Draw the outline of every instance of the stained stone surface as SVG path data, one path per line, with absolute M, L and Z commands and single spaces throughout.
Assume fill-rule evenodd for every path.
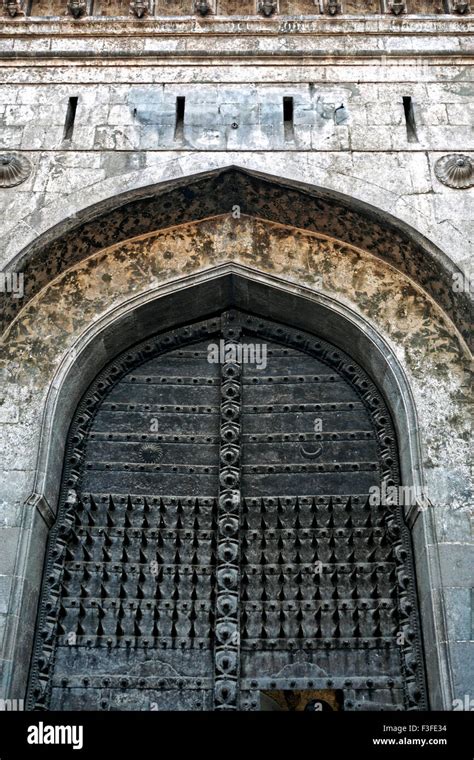
M 472 257 L 472 190 L 443 186 L 434 173 L 437 160 L 453 153 L 472 155 L 472 88 L 469 72 L 472 43 L 472 13 L 457 14 L 452 1 L 407 0 L 407 11 L 396 17 L 387 4 L 342 0 L 336 16 L 309 0 L 279 0 L 277 12 L 270 19 L 257 14 L 254 1 L 245 6 L 221 0 L 206 19 L 194 14 L 192 1 L 156 0 L 150 16 L 137 20 L 122 1 L 88 4 L 92 14 L 75 21 L 56 0 L 33 0 L 30 16 L 2 17 L 0 43 L 0 151 L 26 156 L 33 172 L 20 186 L 0 189 L 0 260 L 9 274 L 24 275 L 24 297 L 14 297 L 5 279 L 0 297 L 2 326 L 10 326 L 2 344 L 0 519 L 0 696 L 24 698 L 47 540 L 56 512 L 67 431 L 81 397 L 102 367 L 146 336 L 235 305 L 322 336 L 345 349 L 374 379 L 393 415 L 403 477 L 423 483 L 432 506 L 406 515 L 413 540 L 430 706 L 445 709 L 474 692 L 472 667 L 472 531 L 469 461 L 469 360 L 465 345 L 472 331 L 469 276 Z M 69 98 L 79 98 L 72 136 L 64 140 Z M 408 135 L 403 98 L 410 98 L 417 136 Z M 293 123 L 284 123 L 283 98 L 293 97 Z M 183 124 L 177 125 L 177 97 L 187 98 Z M 143 449 L 144 463 L 158 451 Z M 315 664 L 311 676 L 322 678 L 320 666 Z
M 441 261 L 427 254 L 423 247 L 367 213 L 359 213 L 330 199 L 309 196 L 296 190 L 284 189 L 243 173 L 232 170 L 212 178 L 201 180 L 161 195 L 132 202 L 74 230 L 36 252 L 37 243 L 20 269 L 25 272 L 25 297 L 33 295 L 58 274 L 96 251 L 122 239 L 146 233 L 150 228 L 165 227 L 196 218 L 204 218 L 228 212 L 236 207 L 243 214 L 254 214 L 263 218 L 330 235 L 374 253 L 422 285 L 452 317 L 467 339 L 471 337 L 472 310 L 465 295 L 453 292 L 451 275 L 442 268 Z M 7 299 L 5 317 L 14 315 L 15 311 L 24 305 L 24 299 Z M 263 238 L 261 248 L 263 258 L 265 242 Z

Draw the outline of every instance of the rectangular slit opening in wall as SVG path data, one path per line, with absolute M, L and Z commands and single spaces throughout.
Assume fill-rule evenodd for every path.
M 76 113 L 78 101 L 78 97 L 74 96 L 69 98 L 64 129 L 64 133 L 63 140 L 71 140 L 73 135 Z
M 413 103 L 411 96 L 403 96 L 403 103 L 405 118 L 406 125 L 407 137 L 408 142 L 418 142 L 414 110 Z
M 283 113 L 284 133 L 285 139 L 292 139 L 294 136 L 294 102 L 293 97 L 285 96 L 283 99 Z
M 175 135 L 175 139 L 183 138 L 184 134 L 184 127 L 185 105 L 185 96 L 178 96 L 176 99 L 176 114 Z

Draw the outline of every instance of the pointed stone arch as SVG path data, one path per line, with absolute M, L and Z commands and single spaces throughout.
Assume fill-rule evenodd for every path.
M 242 307 L 266 318 L 277 319 L 283 312 L 294 327 L 314 333 L 326 338 L 360 362 L 383 393 L 396 425 L 403 483 L 416 485 L 422 491 L 423 479 L 416 409 L 405 373 L 390 347 L 369 322 L 329 297 L 237 264 L 228 264 L 164 285 L 151 294 L 143 294 L 123 304 L 89 326 L 76 344 L 65 356 L 50 387 L 44 413 L 35 487 L 27 504 L 41 516 L 42 525 L 52 526 L 58 502 L 62 456 L 67 431 L 76 405 L 99 368 L 135 342 L 138 334 L 144 338 L 156 331 L 157 325 L 163 330 L 179 323 L 184 312 L 188 320 L 198 319 L 221 308 Z M 415 557 L 420 577 L 429 577 L 436 569 L 429 567 L 424 549 L 432 528 L 430 511 L 420 512 L 417 505 L 406 517 L 412 529 L 415 546 Z M 425 647 L 430 654 L 429 691 L 436 696 L 442 682 L 443 658 L 433 656 L 437 649 L 430 601 L 423 589 L 422 624 L 426 633 Z M 20 575 L 28 575 L 28 564 L 35 561 L 28 556 L 30 539 L 25 532 L 25 543 L 19 555 L 22 566 Z M 45 544 L 46 534 L 43 528 L 36 536 L 37 552 Z M 13 680 L 17 690 L 24 682 L 25 674 L 18 673 Z
M 25 303 L 56 277 L 80 261 L 113 244 L 160 229 L 233 212 L 249 215 L 329 236 L 345 243 L 363 248 L 402 272 L 426 291 L 442 308 L 467 342 L 471 342 L 472 302 L 467 294 L 453 291 L 453 275 L 461 272 L 446 254 L 413 227 L 390 214 L 390 197 L 385 199 L 385 209 L 376 206 L 323 187 L 316 187 L 297 181 L 270 176 L 261 172 L 230 165 L 190 176 L 180 175 L 153 185 L 140 184 L 133 190 L 101 199 L 94 205 L 79 210 L 51 227 L 49 215 L 45 215 L 45 230 L 23 249 L 15 253 L 6 267 L 7 271 L 23 272 L 25 278 L 25 299 L 9 299 L 3 316 L 2 329 L 7 326 Z

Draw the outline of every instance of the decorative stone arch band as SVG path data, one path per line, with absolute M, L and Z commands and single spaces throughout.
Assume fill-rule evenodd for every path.
M 318 186 L 237 166 L 223 166 L 205 172 L 156 181 L 151 174 L 136 173 L 127 178 L 128 192 L 117 195 L 116 180 L 108 180 L 100 186 L 100 199 L 95 205 L 79 210 L 66 219 L 60 218 L 52 228 L 51 221 L 59 212 L 45 208 L 41 213 L 41 224 L 35 216 L 34 224 L 24 219 L 24 227 L 45 230 L 10 258 L 4 269 L 24 274 L 24 299 L 8 299 L 4 311 L 4 328 L 28 300 L 50 281 L 83 259 L 121 241 L 192 221 L 230 213 L 233 207 L 238 207 L 239 213 L 322 234 L 365 250 L 402 272 L 424 289 L 450 318 L 468 344 L 472 338 L 472 301 L 465 292 L 457 292 L 453 287 L 453 276 L 461 277 L 461 271 L 442 250 L 408 223 L 392 216 L 390 212 L 395 199 L 386 190 L 382 208 L 377 206 L 381 190 L 377 188 L 378 195 L 367 185 L 358 188 L 360 198 L 346 196 L 329 187 Z M 171 172 L 183 171 L 181 158 L 178 166 L 168 167 Z M 83 193 L 79 193 L 76 201 L 83 200 Z M 359 180 L 353 178 L 355 188 Z

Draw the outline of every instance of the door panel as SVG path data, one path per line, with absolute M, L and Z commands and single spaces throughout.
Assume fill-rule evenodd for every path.
M 29 708 L 44 709 L 163 710 L 260 709 L 263 693 L 336 694 L 327 698 L 344 709 L 413 709 L 426 707 L 411 541 L 400 509 L 370 504 L 370 487 L 399 482 L 395 437 L 385 403 L 367 376 L 343 353 L 313 336 L 236 311 L 152 339 L 127 352 L 101 373 L 80 404 L 69 434 L 59 514 L 49 540 L 29 687 Z M 247 361 L 258 344 L 265 362 Z M 219 361 L 210 360 L 210 346 L 219 346 Z

